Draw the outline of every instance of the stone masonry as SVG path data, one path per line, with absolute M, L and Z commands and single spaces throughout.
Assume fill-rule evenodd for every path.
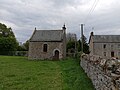
M 94 35 L 92 31 L 89 39 L 89 50 L 91 55 L 98 55 L 103 57 L 104 58 L 109 59 L 113 57 L 118 58 L 120 59 L 120 35 Z
M 58 60 L 66 57 L 66 29 L 65 25 L 61 28 L 63 29 L 57 30 L 36 30 L 36 27 L 29 41 L 29 46 L 28 59 L 32 59 L 47 60 L 45 59 L 50 60 Z
M 91 79 L 94 86 L 96 90 L 120 90 L 120 63 L 115 61 L 118 61 L 116 60 L 107 60 L 102 58 L 98 56 L 92 56 L 84 54 L 84 55 L 81 56 L 81 65 L 82 67 L 85 71 L 90 79 Z
M 30 49 L 29 53 L 32 53 L 29 57 L 29 58 L 36 59 L 40 59 L 38 58 L 43 59 L 52 59 L 54 55 L 54 50 L 60 49 L 59 50 L 59 57 L 60 59 L 63 58 L 63 50 L 62 46 L 63 48 L 63 43 L 59 42 L 45 42 L 47 45 L 48 43 L 48 51 L 51 51 L 49 52 L 43 52 L 43 48 L 42 50 L 43 46 L 44 42 L 43 44 L 43 42 L 31 42 L 29 46 L 30 46 L 31 50 Z M 33 53 L 33 52 L 34 52 L 35 53 Z

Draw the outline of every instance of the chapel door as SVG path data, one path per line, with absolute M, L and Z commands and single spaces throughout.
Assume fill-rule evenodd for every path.
M 54 56 L 56 60 L 59 59 L 59 51 L 57 49 L 55 52 L 55 56 Z

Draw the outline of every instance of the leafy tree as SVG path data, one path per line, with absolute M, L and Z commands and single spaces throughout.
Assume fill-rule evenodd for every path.
M 24 46 L 26 51 L 30 50 L 29 49 L 29 40 L 28 40 L 22 45 Z
M 26 50 L 23 45 L 19 45 L 17 49 L 17 51 L 26 51 Z
M 11 51 L 16 51 L 18 46 L 18 43 L 13 32 L 11 28 L 9 28 L 4 24 L 0 23 L 0 54 L 7 54 Z
M 10 28 L 6 28 L 8 27 L 4 24 L 0 23 L 0 37 L 14 37 L 15 39 L 15 36 L 13 32 L 11 26 Z
M 71 40 L 67 42 L 67 47 L 66 45 L 67 49 L 66 47 L 68 53 L 69 48 L 70 49 L 75 49 L 75 41 L 71 41 Z
M 81 40 L 78 40 L 78 44 L 77 46 L 79 53 L 81 50 Z
M 67 41 L 67 53 L 70 48 L 71 50 L 71 52 L 75 52 L 77 40 L 77 35 L 74 33 L 67 33 L 66 37 Z
M 82 51 L 81 46 L 81 40 L 79 40 L 77 41 L 76 34 L 74 34 L 68 33 L 67 38 L 68 42 L 67 40 L 67 53 L 69 49 L 73 49 L 72 50 L 74 49 L 75 51 L 75 44 L 76 46 L 76 51 L 77 49 L 80 53 L 81 49 Z M 87 54 L 89 53 L 89 47 L 87 43 L 87 39 L 83 34 L 83 52 Z M 75 37 L 76 39 L 74 39 Z
M 17 51 L 28 51 L 29 49 L 29 40 L 26 41 L 26 42 L 21 45 L 18 46 Z
M 87 43 L 87 39 L 83 34 L 83 52 L 87 54 L 89 54 L 89 47 Z M 81 51 L 81 40 L 78 40 L 78 51 Z
M 66 37 L 67 41 L 67 42 L 72 41 L 77 41 L 77 35 L 74 33 L 67 33 Z

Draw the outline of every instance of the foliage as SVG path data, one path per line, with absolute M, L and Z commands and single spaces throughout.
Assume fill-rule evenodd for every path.
M 87 42 L 87 38 L 83 35 L 83 52 L 87 54 L 91 53 L 89 51 L 89 47 Z
M 74 33 L 67 33 L 66 38 L 67 42 L 70 41 L 77 41 L 77 35 Z
M 26 51 L 30 50 L 29 49 L 29 40 L 27 40 L 24 44 L 23 42 L 23 46 L 24 46 Z
M 86 42 L 83 46 L 83 52 L 87 54 L 91 53 L 89 51 L 89 47 L 87 43 Z
M 28 52 L 26 51 L 16 51 L 14 55 L 19 56 L 28 56 Z
M 15 36 L 13 32 L 11 27 L 9 28 L 4 24 L 0 23 L 0 37 L 15 37 Z
M 29 41 L 28 40 L 24 43 L 22 44 L 24 45 L 19 45 L 17 49 L 17 51 L 28 51 L 29 49 Z
M 87 40 L 87 39 L 83 34 L 83 43 L 86 44 Z
M 83 43 L 83 52 L 87 54 L 89 54 L 89 47 L 87 43 Z M 78 50 L 80 53 L 81 49 L 81 40 L 78 40 Z
M 13 51 L 17 50 L 18 44 L 18 43 L 15 37 L 14 33 L 13 33 L 11 28 L 6 28 L 8 27 L 4 24 L 1 24 L 0 22 L 0 50 L 1 50 L 0 54 L 7 54 L 11 51 Z
M 0 40 L 0 50 L 1 50 L 0 54 L 7 54 L 11 51 L 16 51 L 18 44 L 16 41 L 17 40 L 13 37 L 1 37 Z
M 49 90 L 47 89 L 52 90 L 94 90 L 93 86 L 90 80 L 86 75 L 83 70 L 75 60 L 76 59 L 69 59 L 61 61 L 28 61 L 26 57 L 6 56 L 0 56 L 0 90 Z
M 68 51 L 69 49 L 71 53 L 74 53 L 76 48 L 77 38 L 76 34 L 72 33 L 67 33 L 66 38 L 67 44 L 66 49 L 68 53 Z
M 23 45 L 19 45 L 17 48 L 17 51 L 26 51 L 25 47 Z
M 69 49 L 75 49 L 75 41 L 70 41 L 72 40 L 68 41 L 67 46 L 66 45 L 67 53 Z
M 81 40 L 76 41 L 72 40 L 69 40 L 67 43 L 67 53 L 69 49 L 74 49 L 75 51 L 75 46 L 76 44 L 76 49 L 77 49 L 79 53 L 81 50 Z M 89 53 L 89 47 L 87 43 L 87 39 L 84 35 L 83 37 L 83 52 L 87 54 Z

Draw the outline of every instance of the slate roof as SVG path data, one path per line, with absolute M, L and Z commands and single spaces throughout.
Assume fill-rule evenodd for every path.
M 109 43 L 112 42 L 110 43 L 116 42 L 120 42 L 120 35 L 94 35 L 93 38 L 93 42 L 104 43 Z
M 30 37 L 30 41 L 62 41 L 63 37 L 63 30 L 35 30 L 31 38 Z

